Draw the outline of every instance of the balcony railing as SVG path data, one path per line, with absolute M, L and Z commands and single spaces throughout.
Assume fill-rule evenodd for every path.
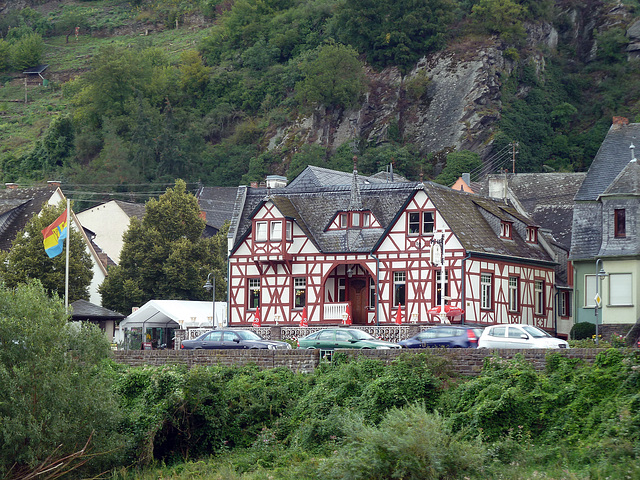
M 323 317 L 324 321 L 339 320 L 341 321 L 346 318 L 346 312 L 347 306 L 349 306 L 351 302 L 342 302 L 340 303 L 330 303 L 324 305 L 324 315 Z

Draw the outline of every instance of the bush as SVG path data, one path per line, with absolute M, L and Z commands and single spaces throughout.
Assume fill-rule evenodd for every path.
M 453 434 L 443 418 L 437 414 L 429 413 L 423 404 L 416 404 L 400 409 L 395 408 L 389 411 L 378 427 L 367 426 L 361 418 L 353 415 L 350 419 L 347 438 L 334 456 L 327 458 L 319 467 L 320 478 L 381 480 L 393 478 L 430 480 L 449 478 L 463 478 L 467 475 L 477 472 L 483 461 L 483 448 L 479 443 L 462 441 Z
M 33 33 L 23 37 L 11 45 L 11 63 L 13 68 L 17 70 L 22 70 L 39 65 L 41 62 L 44 50 L 44 43 L 40 34 Z
M 596 332 L 596 327 L 594 323 L 588 322 L 579 322 L 574 324 L 570 331 L 569 338 L 573 340 L 578 340 L 589 339 L 595 336 Z

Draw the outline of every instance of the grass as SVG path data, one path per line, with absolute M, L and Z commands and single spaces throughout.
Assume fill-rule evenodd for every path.
M 81 74 L 89 69 L 92 56 L 103 46 L 111 44 L 146 47 L 160 47 L 166 51 L 171 62 L 177 63 L 182 52 L 191 49 L 196 49 L 198 42 L 207 35 L 207 29 L 188 26 L 151 32 L 144 36 L 144 27 L 137 25 L 135 33 L 112 36 L 90 35 L 87 29 L 82 29 L 78 39 L 71 35 L 68 42 L 66 34 L 45 38 L 45 50 L 43 63 L 50 64 L 43 77 L 50 79 L 58 78 L 69 79 Z M 37 85 L 28 85 L 27 90 L 28 103 L 23 102 L 25 96 L 23 78 L 20 72 L 13 72 L 0 78 L 0 82 L 3 86 L 0 90 L 0 154 L 11 152 L 17 156 L 24 154 L 32 149 L 36 141 L 44 132 L 52 119 L 58 114 L 70 111 L 70 107 L 62 95 L 60 81 L 51 80 L 48 88 Z M 91 28 L 95 29 L 110 30 L 135 23 L 135 13 L 128 3 L 101 0 L 97 1 L 62 4 L 48 13 L 48 18 L 54 22 L 60 19 L 64 14 L 74 13 L 90 19 Z

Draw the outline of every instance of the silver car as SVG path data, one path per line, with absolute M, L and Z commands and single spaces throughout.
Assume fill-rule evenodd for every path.
M 478 348 L 497 348 L 520 349 L 551 349 L 556 348 L 569 349 L 568 343 L 564 340 L 553 337 L 543 330 L 531 325 L 521 324 L 510 324 L 508 325 L 497 325 L 486 327 L 483 332 L 478 341 Z

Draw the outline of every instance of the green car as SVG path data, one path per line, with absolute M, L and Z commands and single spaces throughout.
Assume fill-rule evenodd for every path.
M 362 330 L 351 328 L 327 328 L 310 334 L 302 338 L 298 339 L 298 348 L 310 349 L 333 350 L 337 348 L 378 349 L 399 349 L 401 345 L 377 339 L 368 333 Z

